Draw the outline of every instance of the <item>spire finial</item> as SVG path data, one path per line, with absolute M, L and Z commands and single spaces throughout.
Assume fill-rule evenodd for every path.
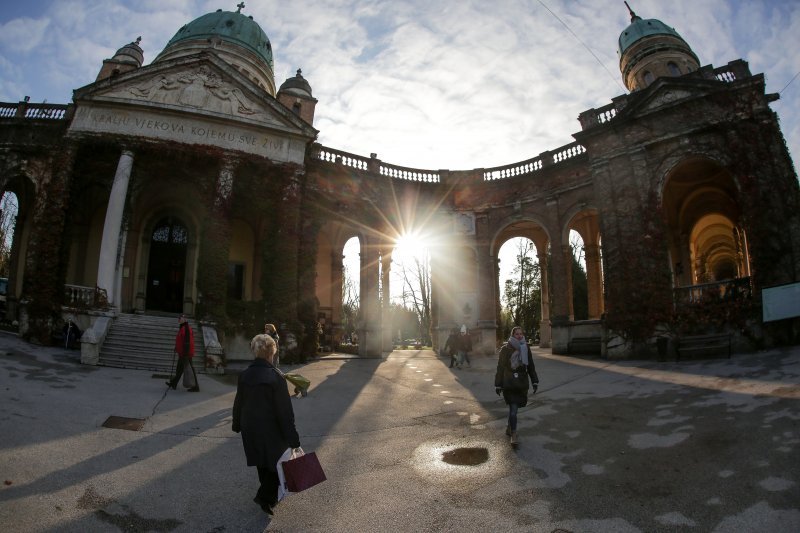
M 299 68 L 298 68 L 296 73 L 296 77 L 302 77 L 302 70 Z
M 624 3 L 628 9 L 631 17 L 631 22 L 633 22 L 639 18 L 633 10 L 632 10 L 627 1 L 624 1 Z
M 135 45 L 136 43 L 137 47 L 140 43 L 142 39 L 142 37 L 140 36 L 138 36 L 135 41 Z
M 240 2 L 237 6 L 238 8 L 237 13 L 241 13 L 241 11 L 245 6 L 244 2 Z

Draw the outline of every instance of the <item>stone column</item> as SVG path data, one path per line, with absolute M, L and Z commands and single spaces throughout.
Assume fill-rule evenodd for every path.
M 496 310 L 498 276 L 495 266 L 498 258 L 491 253 L 488 245 L 479 245 L 477 251 L 477 279 L 478 283 L 477 288 L 478 297 L 477 324 L 479 335 L 473 337 L 473 350 L 476 355 L 494 355 L 496 348 L 497 325 L 498 321 Z
M 548 260 L 546 252 L 538 250 L 546 250 L 546 246 L 541 248 L 537 247 L 537 255 L 540 268 L 541 278 L 541 310 L 540 335 L 540 347 L 545 348 L 550 348 L 552 337 L 551 333 L 550 312 L 550 296 L 549 285 Z
M 119 303 L 115 301 L 115 275 L 117 268 L 117 253 L 119 245 L 122 219 L 133 162 L 133 151 L 123 150 L 119 160 L 107 206 L 98 264 L 97 287 L 106 292 L 109 305 L 115 306 Z
M 566 282 L 566 294 L 567 314 L 570 321 L 574 321 L 573 287 L 572 283 L 573 267 L 573 260 L 574 262 L 572 247 L 568 245 L 562 245 L 562 251 L 564 258 L 565 265 L 564 266 L 566 274 L 565 280 Z
M 18 210 L 15 221 L 11 252 L 9 260 L 9 273 L 7 285 L 7 293 L 5 318 L 12 321 L 18 319 L 18 313 L 19 291 L 17 287 L 19 281 L 22 277 L 22 268 L 20 264 L 20 251 L 22 247 L 23 237 L 23 229 L 26 224 L 26 220 L 27 212 L 23 211 L 24 206 L 18 204 Z
M 340 253 L 331 253 L 331 279 L 332 291 L 331 300 L 332 304 L 331 319 L 331 330 L 334 344 L 341 342 L 343 333 L 343 313 L 342 309 L 343 303 L 343 264 L 344 256 Z
M 551 258 L 552 285 L 551 290 L 552 294 L 551 309 L 551 322 L 552 331 L 551 346 L 553 354 L 565 354 L 568 350 L 570 316 L 572 312 L 571 297 L 571 251 L 568 246 L 561 246 L 554 243 L 552 247 L 553 251 Z
M 380 295 L 382 319 L 382 353 L 391 353 L 393 349 L 390 314 L 391 294 L 390 276 L 391 266 L 391 250 L 387 247 L 382 250 L 381 255 L 381 295 Z
M 378 287 L 379 281 L 379 248 L 371 238 L 364 238 L 361 248 L 360 259 L 360 298 L 359 343 L 359 356 L 368 357 L 380 358 L 382 354 L 382 326 Z
M 229 250 L 231 235 L 229 211 L 232 194 L 234 177 L 233 172 L 236 162 L 232 157 L 223 160 L 215 181 L 215 194 L 210 205 L 205 206 L 207 215 L 202 221 L 201 238 L 196 251 L 201 259 L 202 268 L 198 268 L 197 287 L 203 298 L 197 303 L 202 305 L 201 318 L 216 319 L 226 314 L 227 286 L 222 280 L 227 280 Z M 183 310 L 187 313 L 196 308 L 193 301 L 194 280 L 192 275 L 186 275 L 184 283 L 184 295 Z M 187 251 L 187 259 L 192 256 L 190 242 Z M 194 270 L 188 265 L 187 270 L 190 274 Z
M 603 312 L 603 293 L 602 274 L 600 254 L 600 250 L 598 244 L 584 244 L 587 278 L 588 306 L 588 319 L 599 319 Z

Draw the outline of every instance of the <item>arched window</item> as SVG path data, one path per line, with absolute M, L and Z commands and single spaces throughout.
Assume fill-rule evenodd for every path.
M 293 105 L 292 110 L 295 114 L 299 116 L 301 112 L 301 105 L 299 102 L 295 102 Z
M 679 67 L 673 62 L 668 62 L 667 65 L 668 68 L 671 76 L 680 76 L 681 74 Z
M 654 80 L 655 78 L 651 71 L 645 71 L 643 77 L 645 84 L 645 86 L 649 86 Z

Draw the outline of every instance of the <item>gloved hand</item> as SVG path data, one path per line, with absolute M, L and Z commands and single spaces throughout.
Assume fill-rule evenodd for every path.
M 502 388 L 500 387 L 495 387 L 495 391 L 498 396 L 500 396 L 502 392 Z
M 537 392 L 538 388 L 538 383 L 532 383 L 532 394 L 535 394 Z

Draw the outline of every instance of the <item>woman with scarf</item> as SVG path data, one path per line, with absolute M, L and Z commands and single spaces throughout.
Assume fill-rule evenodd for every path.
M 518 442 L 517 431 L 517 414 L 519 407 L 527 406 L 528 394 L 528 379 L 530 379 L 533 393 L 537 391 L 539 381 L 532 358 L 532 354 L 521 327 L 515 326 L 507 343 L 500 349 L 495 379 L 495 390 L 498 395 L 502 394 L 505 401 L 509 408 L 508 424 L 506 430 L 506 435 L 510 436 L 510 443 L 515 446 Z

